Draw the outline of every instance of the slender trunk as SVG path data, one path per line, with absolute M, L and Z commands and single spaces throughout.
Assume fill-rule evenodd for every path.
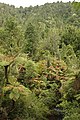
M 8 69 L 9 65 L 5 65 L 7 66 L 4 66 L 5 70 L 5 74 L 6 84 L 8 83 Z

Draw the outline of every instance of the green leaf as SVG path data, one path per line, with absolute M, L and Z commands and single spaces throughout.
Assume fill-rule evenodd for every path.
M 76 100 L 80 100 L 80 94 L 76 94 L 78 95 L 75 95 Z
M 14 88 L 13 87 L 12 85 L 8 85 L 5 87 L 3 87 L 3 91 L 6 92 Z
M 14 76 L 9 76 L 8 82 L 13 85 L 16 83 L 16 78 L 12 77 Z
M 12 98 L 15 102 L 19 97 L 20 95 L 18 89 L 15 87 L 12 91 L 9 96 L 11 100 Z
M 13 99 L 14 97 L 14 93 L 12 91 L 9 96 L 10 99 Z
M 0 66 L 4 66 L 9 64 L 9 62 L 4 61 L 0 61 Z

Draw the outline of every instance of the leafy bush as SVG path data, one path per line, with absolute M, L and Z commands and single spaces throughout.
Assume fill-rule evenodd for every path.
M 50 113 L 49 112 L 47 105 L 46 107 L 45 104 L 38 98 L 32 93 L 28 93 L 27 95 L 20 95 L 20 96 L 16 101 L 14 104 L 14 106 L 12 110 L 8 112 L 8 118 L 11 120 L 15 119 L 20 118 L 20 120 L 30 120 L 28 119 L 33 120 L 38 120 L 36 119 L 41 120 L 47 120 L 46 116 Z M 7 107 L 9 108 L 11 105 L 9 103 L 11 103 L 11 101 L 7 99 L 8 101 L 6 102 L 9 102 L 8 105 Z

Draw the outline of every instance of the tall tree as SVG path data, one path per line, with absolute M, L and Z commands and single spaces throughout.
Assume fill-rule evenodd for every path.
M 25 47 L 24 52 L 25 52 L 31 57 L 33 57 L 34 53 L 35 55 L 36 48 L 38 41 L 38 36 L 34 26 L 30 23 L 29 23 L 25 32 Z
M 21 49 L 22 45 L 23 41 L 22 43 L 23 39 L 23 33 L 20 26 L 16 24 L 18 23 L 16 22 L 15 22 L 14 18 L 11 18 L 7 20 L 3 29 L 2 27 L 0 30 L 0 41 L 1 45 L 4 49 L 5 54 L 12 55 L 16 54 L 16 52 L 17 52 Z

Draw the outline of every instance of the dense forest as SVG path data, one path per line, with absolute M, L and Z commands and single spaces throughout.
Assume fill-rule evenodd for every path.
M 59 2 L 47 3 L 43 5 L 39 6 L 38 5 L 33 7 L 32 6 L 23 8 L 24 7 L 16 8 L 15 6 L 2 3 L 0 3 L 0 120 L 80 120 L 80 2 L 74 2 L 68 2 L 67 3 Z

